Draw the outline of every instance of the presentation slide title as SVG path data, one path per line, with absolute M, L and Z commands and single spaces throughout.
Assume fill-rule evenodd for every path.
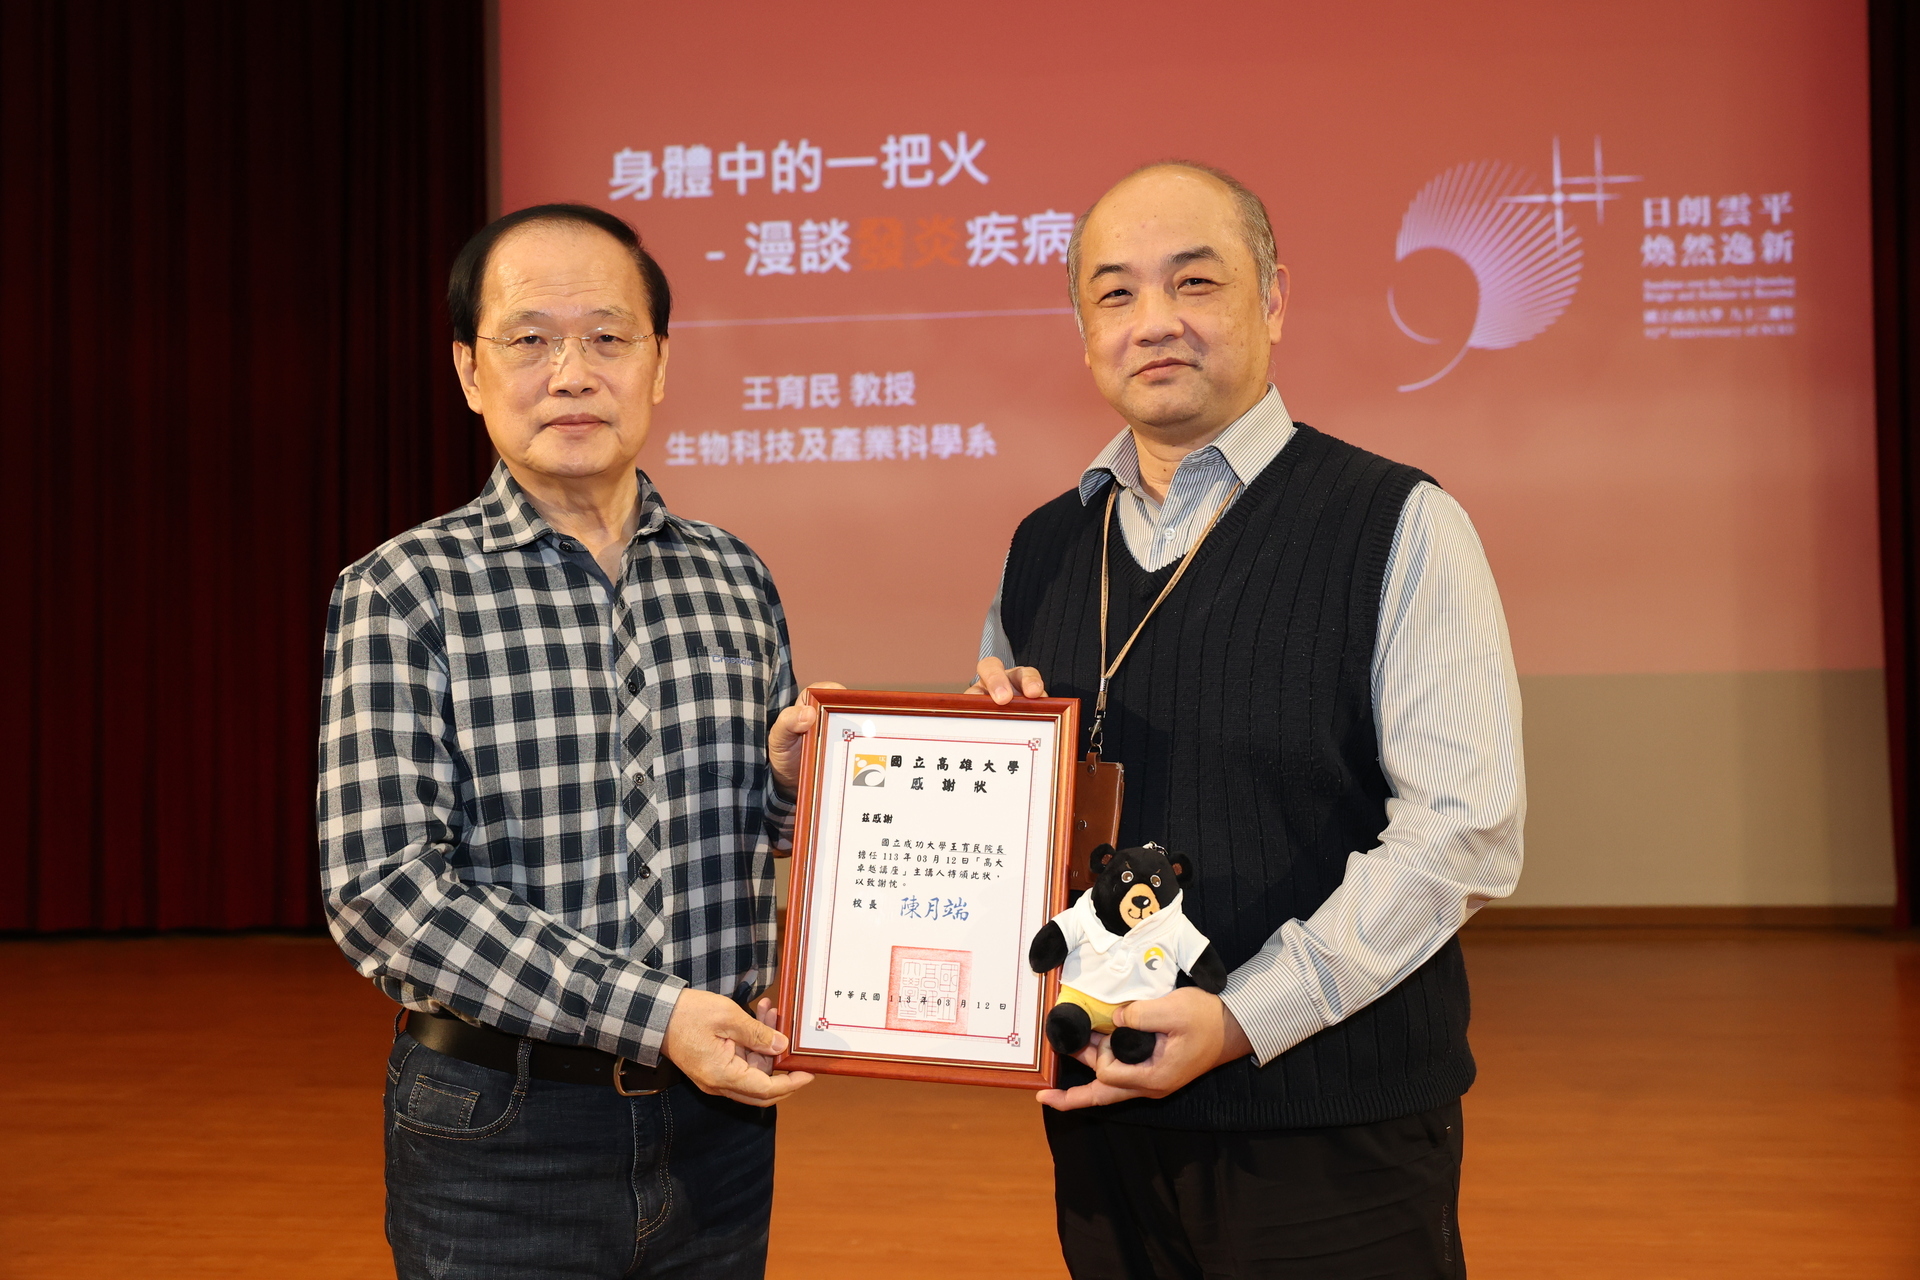
M 1296 418 L 1432 473 L 1467 506 L 1489 547 L 1525 673 L 1853 669 L 1878 665 L 1864 28 L 1861 7 L 1806 0 L 1434 7 L 1407 3 L 1219 5 L 1168 26 L 1162 10 L 1125 4 L 972 4 L 964 12 L 851 4 L 816 10 L 547 6 L 501 3 L 501 184 L 505 209 L 557 199 L 590 202 L 632 221 L 664 264 L 676 292 L 668 391 L 643 462 L 674 510 L 738 532 L 767 558 L 787 602 L 801 677 L 873 684 L 964 680 L 1012 530 L 1024 513 L 1068 487 L 1121 424 L 1094 391 L 1081 357 L 1064 264 L 1074 219 L 1123 173 L 1160 157 L 1194 158 L 1233 171 L 1266 200 L 1295 289 L 1273 374 Z

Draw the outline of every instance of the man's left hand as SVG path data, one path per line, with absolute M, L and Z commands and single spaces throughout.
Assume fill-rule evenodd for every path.
M 1137 1097 L 1164 1097 L 1212 1068 L 1251 1053 L 1251 1046 L 1237 1020 L 1221 999 L 1196 987 L 1185 987 L 1159 998 L 1130 1003 L 1115 1011 L 1115 1024 L 1159 1034 L 1152 1057 L 1139 1064 L 1125 1064 L 1112 1055 L 1105 1036 L 1097 1036 L 1077 1057 L 1096 1072 L 1096 1081 L 1067 1090 L 1047 1089 L 1036 1095 L 1041 1103 L 1062 1111 L 1104 1105 Z
M 792 799 L 796 793 L 805 742 L 818 720 L 818 709 L 801 701 L 780 712 L 769 731 L 768 752 L 775 787 L 782 797 Z M 806 689 L 845 689 L 845 685 L 835 682 L 813 682 Z
M 788 1049 L 788 1038 L 777 1029 L 778 1012 L 765 1000 L 753 1018 L 727 997 L 693 988 L 680 990 L 667 1026 L 662 1052 L 701 1091 L 763 1108 L 787 1098 L 814 1078 L 809 1072 L 774 1072 L 771 1064 Z
M 736 1042 L 735 1048 L 737 1057 L 748 1064 L 753 1069 L 770 1075 L 774 1074 L 775 1054 L 758 1052 L 744 1044 Z M 780 1029 L 780 1013 L 769 998 L 762 998 L 753 1006 L 751 1011 L 757 1021 L 776 1030 Z

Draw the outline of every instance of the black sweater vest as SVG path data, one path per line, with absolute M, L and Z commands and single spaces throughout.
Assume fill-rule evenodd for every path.
M 1155 840 L 1196 860 L 1184 910 L 1232 969 L 1246 962 L 1288 919 L 1308 917 L 1342 881 L 1348 854 L 1377 846 L 1388 796 L 1373 719 L 1371 677 L 1383 576 L 1401 509 L 1421 474 L 1296 423 L 1297 433 L 1219 521 L 1181 582 L 1149 623 L 1112 683 L 1104 755 L 1125 765 L 1122 847 Z M 1259 1068 L 1245 1058 L 1212 1071 L 1166 1099 L 1131 1101 L 1107 1110 L 1113 1118 L 1149 1125 L 1208 1130 L 1289 1128 L 1373 1122 L 1436 1107 L 1464 1094 L 1475 1074 L 1467 1042 L 1468 986 L 1458 941 L 1453 941 L 1376 1001 Z M 1082 698 L 1082 724 L 1090 726 L 1099 662 L 1099 583 L 1104 495 L 1086 505 L 1071 491 L 1030 514 L 1014 535 L 1004 577 L 1001 617 L 1019 663 L 1039 668 L 1052 695 Z M 1173 571 L 1144 572 L 1116 527 L 1112 535 L 1109 652 L 1117 652 Z M 1078 1062 L 1067 1061 L 1063 1084 L 1092 1078 Z

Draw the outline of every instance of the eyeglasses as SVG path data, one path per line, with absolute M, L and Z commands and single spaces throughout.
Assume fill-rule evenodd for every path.
M 631 334 L 605 329 L 597 329 L 584 334 L 570 335 L 534 328 L 521 328 L 498 337 L 477 334 L 481 339 L 495 345 L 504 363 L 516 369 L 532 369 L 562 360 L 568 341 L 577 341 L 587 363 L 595 365 L 612 364 L 632 354 L 645 339 L 658 336 L 652 333 Z

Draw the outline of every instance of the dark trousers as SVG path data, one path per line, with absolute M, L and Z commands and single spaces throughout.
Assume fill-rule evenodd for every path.
M 402 1033 L 389 1058 L 386 1103 L 387 1232 L 400 1280 L 616 1280 L 623 1277 L 757 1277 L 764 1274 L 772 1193 L 775 1113 L 714 1098 L 684 1081 L 654 1096 L 622 1097 L 610 1087 L 532 1079 L 494 1070 L 441 1055 Z
M 1466 1270 L 1458 1231 L 1457 1208 L 1463 1133 L 1458 1101 L 1431 1111 L 1373 1124 L 1312 1129 L 1228 1132 L 1159 1129 L 1117 1122 L 1095 1108 L 1071 1112 L 1044 1111 L 1054 1161 L 1059 1236 L 1070 1274 L 1086 1280 L 1171 1280 L 1284 1277 L 1288 1280 L 1464 1280 Z

